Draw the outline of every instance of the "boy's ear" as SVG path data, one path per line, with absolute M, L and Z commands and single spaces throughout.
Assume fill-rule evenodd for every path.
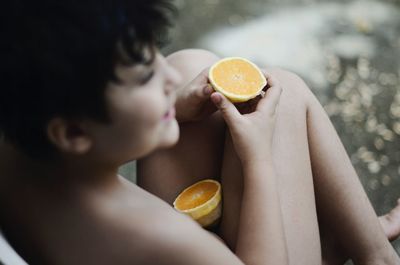
M 92 139 L 87 133 L 82 123 L 69 121 L 61 118 L 54 118 L 48 123 L 47 130 L 47 134 L 49 139 L 61 152 L 77 154 L 83 154 L 88 152 L 92 146 Z

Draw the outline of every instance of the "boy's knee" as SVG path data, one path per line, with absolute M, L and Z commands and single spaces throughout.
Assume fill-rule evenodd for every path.
M 284 94 L 283 92 L 282 96 L 289 99 L 283 101 L 288 102 L 292 102 L 295 100 L 300 106 L 307 107 L 310 102 L 314 96 L 310 89 L 301 77 L 294 73 L 280 68 L 268 68 L 267 71 L 272 75 L 278 79 L 283 89 Z
M 187 83 L 196 77 L 201 71 L 210 66 L 220 59 L 220 58 L 213 53 L 206 50 L 196 49 L 185 49 L 171 54 L 166 58 L 169 64 L 173 66 L 177 70 L 179 71 L 183 78 L 183 83 Z

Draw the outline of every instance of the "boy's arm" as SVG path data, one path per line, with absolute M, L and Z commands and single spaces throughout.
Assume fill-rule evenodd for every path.
M 243 167 L 244 179 L 243 196 L 238 229 L 238 237 L 235 252 L 238 258 L 247 264 L 255 265 L 262 264 L 277 264 L 282 265 L 287 264 L 287 253 L 286 244 L 284 236 L 282 216 L 279 199 L 275 171 L 271 163 L 262 161 L 264 163 L 245 164 Z M 159 242 L 153 242 L 154 246 L 158 244 L 159 248 L 164 248 L 168 245 L 168 250 L 163 259 L 166 263 L 155 262 L 154 264 L 176 264 L 197 265 L 196 260 L 202 257 L 199 264 L 236 264 L 230 255 L 234 255 L 227 247 L 213 237 L 205 230 L 196 225 L 190 226 L 175 220 L 176 229 L 163 228 L 157 237 L 164 239 Z M 167 231 L 174 231 L 170 235 Z
M 154 255 L 146 255 L 146 263 L 164 265 L 206 265 L 210 264 L 221 265 L 229 265 L 244 264 L 251 265 L 288 264 L 286 247 L 283 230 L 282 217 L 279 200 L 279 195 L 276 188 L 276 176 L 272 164 L 263 162 L 264 163 L 253 163 L 244 165 L 245 183 L 243 194 L 243 202 L 240 215 L 239 234 L 235 254 L 221 242 L 185 216 L 181 218 L 174 218 L 174 220 L 164 219 L 166 225 L 159 224 L 151 226 L 151 239 L 144 243 L 147 249 L 154 249 Z
M 149 241 L 145 242 L 146 251 L 143 252 L 144 257 L 140 257 L 144 264 L 171 265 L 244 265 L 244 263 L 221 242 L 199 226 L 191 222 L 182 222 L 178 221 L 173 224 L 164 226 L 154 227 L 152 236 Z M 133 256 L 131 260 L 137 260 L 137 257 Z M 268 261 L 262 264 L 269 264 Z M 262 263 L 252 263 L 257 265 Z
M 268 260 L 272 264 L 288 264 L 288 255 L 284 230 L 277 178 L 272 161 L 272 141 L 276 118 L 277 108 L 282 92 L 282 88 L 274 77 L 266 74 L 269 86 L 265 96 L 258 101 L 256 107 L 245 114 L 241 114 L 233 104 L 226 97 L 219 93 L 214 93 L 210 96 L 222 114 L 231 134 L 233 145 L 240 159 L 243 170 L 243 194 L 238 229 L 238 236 L 236 244 L 235 253 L 246 262 L 260 264 Z
M 244 185 L 237 240 L 236 249 L 236 254 L 241 257 L 246 261 L 259 261 L 271 259 L 271 264 L 288 264 L 288 259 L 286 243 L 284 232 L 283 221 L 275 171 L 271 161 L 267 161 L 250 163 L 243 163 Z
M 265 163 L 262 165 L 247 166 L 244 170 L 244 174 L 250 178 L 251 182 L 246 182 L 243 188 L 243 200 L 241 200 L 242 207 L 239 207 L 241 214 L 241 218 L 238 229 L 239 236 L 238 241 L 238 247 L 234 249 L 236 253 L 242 256 L 255 257 L 259 259 L 266 258 L 272 252 L 276 254 L 285 249 L 283 242 L 284 239 L 276 233 L 282 231 L 282 221 L 274 218 L 281 218 L 280 205 L 279 199 L 276 194 L 275 173 L 273 168 Z M 189 173 L 191 170 L 185 167 L 172 169 L 168 167 L 175 165 L 179 165 L 182 163 L 156 163 L 156 157 L 163 157 L 162 152 L 158 152 L 158 155 L 153 157 L 151 163 L 155 163 L 158 167 L 146 167 L 147 161 L 143 161 L 139 162 L 139 183 L 146 188 L 167 200 L 173 200 L 176 193 L 194 182 L 193 177 L 203 177 L 207 175 Z M 172 175 L 166 173 L 172 170 L 176 173 Z M 175 159 L 181 156 L 171 156 L 170 159 Z M 149 170 L 143 172 L 141 166 Z M 259 196 L 263 197 L 254 197 L 254 195 Z M 204 169 L 210 168 L 206 166 Z M 186 183 L 189 179 L 190 183 Z M 262 226 L 265 228 L 258 228 Z M 252 253 L 259 253 L 257 255 Z

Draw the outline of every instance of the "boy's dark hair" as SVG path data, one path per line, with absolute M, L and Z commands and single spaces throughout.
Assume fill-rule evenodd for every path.
M 132 65 L 144 62 L 143 50 L 155 46 L 165 33 L 174 9 L 170 1 L 164 0 L 7 0 L 0 4 L 1 39 L 0 44 L 0 130 L 5 140 L 32 156 L 39 157 L 53 154 L 54 148 L 47 139 L 46 125 L 52 118 L 57 116 L 69 119 L 89 118 L 105 122 L 109 121 L 105 96 L 105 89 L 108 82 L 118 80 L 115 74 L 115 66 L 119 63 Z

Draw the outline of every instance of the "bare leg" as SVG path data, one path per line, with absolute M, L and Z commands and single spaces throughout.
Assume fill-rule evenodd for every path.
M 321 232 L 322 236 L 321 241 L 322 245 L 323 263 L 325 265 L 340 265 L 345 263 L 349 259 L 349 255 L 340 244 L 334 234 L 323 226 Z M 379 220 L 384 232 L 386 237 L 390 240 L 396 240 L 400 235 L 400 199 L 397 205 L 387 214 L 379 217 Z
M 395 252 L 389 243 L 354 169 L 347 154 L 326 114 L 314 96 L 310 95 L 308 103 L 307 119 L 310 150 L 319 220 L 322 227 L 335 235 L 339 243 L 350 256 L 356 264 L 400 264 Z
M 387 214 L 378 218 L 382 227 L 388 239 L 392 241 L 393 240 L 397 239 L 400 235 L 400 198 L 397 202 L 397 206 L 394 208 Z

